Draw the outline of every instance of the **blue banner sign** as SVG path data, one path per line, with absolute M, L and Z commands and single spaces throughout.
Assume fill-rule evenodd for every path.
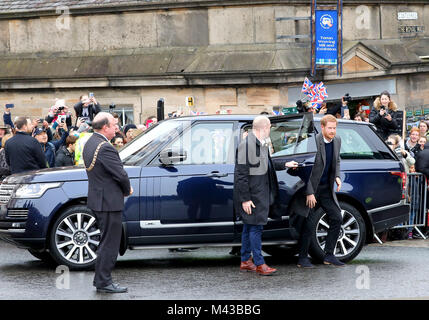
M 315 22 L 316 26 L 315 30 L 316 38 L 316 51 L 315 49 L 316 61 L 315 59 L 317 65 L 337 65 L 338 43 L 338 14 L 336 10 L 316 10 L 316 20 Z

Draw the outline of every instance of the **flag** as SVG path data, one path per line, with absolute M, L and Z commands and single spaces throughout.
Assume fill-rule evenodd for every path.
M 190 109 L 190 114 L 193 115 L 204 115 L 208 113 L 205 112 L 199 112 L 191 110 Z
M 272 110 L 272 114 L 277 116 L 284 115 L 282 111 L 279 110 L 279 111 Z
M 303 84 L 302 91 L 304 93 L 308 93 L 310 89 L 311 90 L 314 86 L 314 84 L 312 84 L 312 82 L 306 77 Z
M 308 96 L 309 100 L 309 111 L 311 111 L 315 109 L 320 109 L 324 100 L 328 98 L 327 90 L 323 82 L 321 82 L 317 84 L 312 84 L 310 80 L 306 77 L 303 84 L 302 91 L 304 93 Z
M 323 83 L 324 82 L 320 82 L 316 87 L 316 93 L 318 93 L 323 99 L 324 101 L 327 97 L 328 99 L 328 96 L 326 88 Z

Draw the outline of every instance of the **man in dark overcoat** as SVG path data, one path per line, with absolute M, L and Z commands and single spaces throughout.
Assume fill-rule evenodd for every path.
M 296 206 L 290 209 L 305 217 L 306 217 L 301 231 L 300 240 L 300 247 L 298 263 L 298 267 L 307 268 L 313 267 L 308 257 L 308 252 L 315 223 L 313 216 L 317 209 L 321 207 L 327 215 L 329 223 L 329 227 L 326 238 L 324 264 L 339 266 L 345 265 L 337 259 L 334 254 L 335 247 L 340 233 L 342 221 L 341 210 L 334 189 L 334 183 L 338 184 L 336 190 L 338 193 L 341 187 L 340 170 L 340 157 L 341 139 L 336 134 L 337 119 L 331 115 L 326 115 L 321 120 L 321 132 L 316 137 L 317 151 L 313 168 L 308 182 L 300 199 L 295 202 Z
M 117 284 L 113 283 L 111 273 L 116 262 L 119 251 L 122 232 L 122 212 L 124 208 L 124 197 L 131 195 L 133 191 L 127 174 L 120 159 L 118 152 L 109 142 L 115 135 L 117 121 L 110 113 L 100 112 L 94 118 L 92 125 L 95 133 L 88 140 L 83 150 L 83 157 L 88 177 L 88 201 L 87 205 L 96 215 L 101 231 L 101 238 L 97 252 L 97 258 L 95 268 L 95 275 L 93 284 L 97 288 L 97 292 L 108 293 L 118 293 L 127 292 L 127 288 L 121 287 Z
M 284 164 L 277 163 L 274 165 L 270 157 L 268 145 L 266 139 L 269 137 L 271 124 L 269 118 L 265 116 L 259 116 L 254 119 L 252 129 L 238 147 L 236 161 L 234 176 L 234 206 L 237 214 L 242 217 L 243 225 L 240 271 L 255 271 L 261 275 L 271 275 L 277 271 L 266 264 L 262 255 L 262 236 L 263 226 L 267 224 L 268 218 L 270 211 L 270 207 L 273 209 L 278 201 L 278 184 L 275 170 L 297 167 L 297 162 L 291 161 Z

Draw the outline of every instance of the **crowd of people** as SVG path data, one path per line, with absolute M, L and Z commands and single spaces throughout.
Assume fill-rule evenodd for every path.
M 0 126 L 0 137 L 1 141 L 0 156 L 0 180 L 11 174 L 46 168 L 74 166 L 83 164 L 82 153 L 85 144 L 93 133 L 92 122 L 95 116 L 101 111 L 101 107 L 91 92 L 90 94 L 81 96 L 78 103 L 73 106 L 75 120 L 73 124 L 73 113 L 63 99 L 56 99 L 55 103 L 50 109 L 45 118 L 31 119 L 25 116 L 19 116 L 12 121 L 12 108 L 5 108 L 3 116 L 4 126 Z M 157 118 L 153 116 L 147 118 L 144 124 L 127 124 L 122 127 L 118 126 L 120 116 L 112 111 L 116 125 L 115 135 L 110 142 L 117 150 L 128 143 L 152 125 L 157 122 Z

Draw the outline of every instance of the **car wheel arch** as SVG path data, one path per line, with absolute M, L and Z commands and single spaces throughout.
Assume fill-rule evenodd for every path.
M 361 203 L 359 201 L 352 197 L 348 195 L 342 194 L 337 194 L 337 198 L 339 202 L 343 202 L 348 204 L 352 206 L 358 210 L 364 220 L 366 229 L 366 243 L 368 243 L 372 242 L 374 235 L 374 230 L 372 220 L 368 213 Z

